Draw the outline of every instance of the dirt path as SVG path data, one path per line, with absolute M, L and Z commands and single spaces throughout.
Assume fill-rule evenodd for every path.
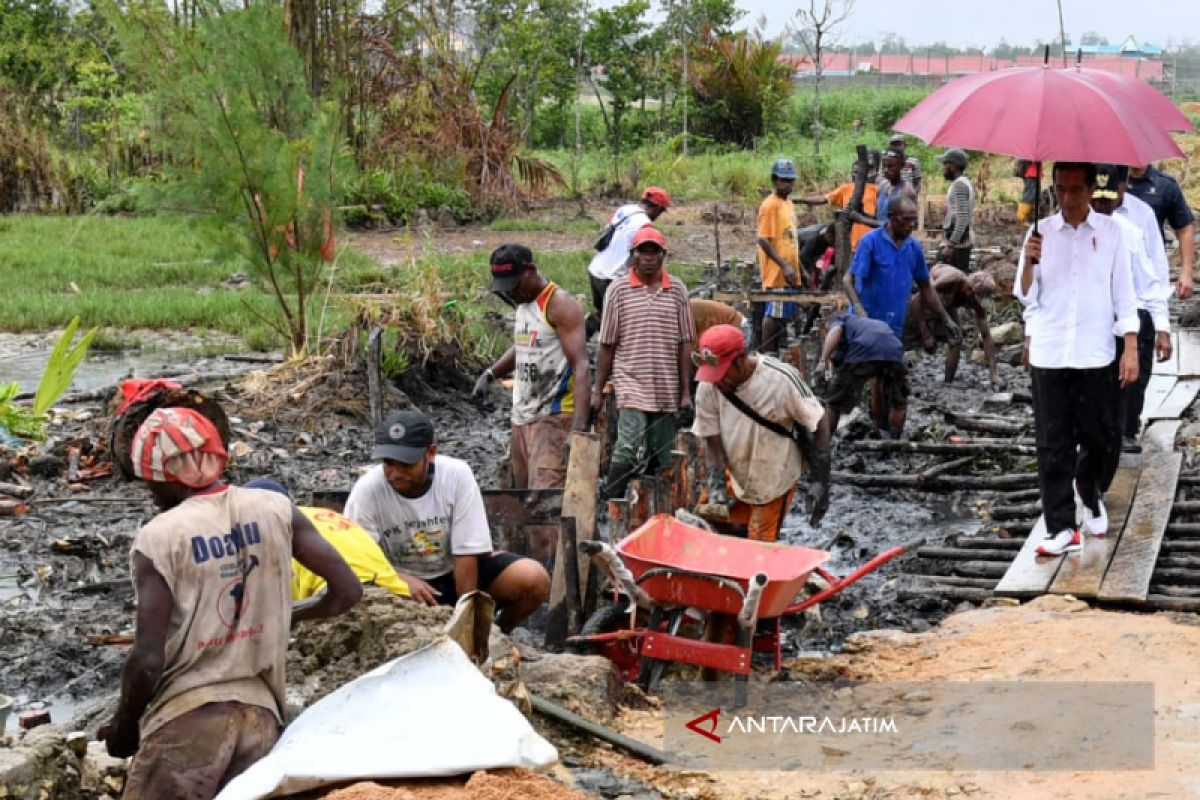
M 846 800 L 961 797 L 1002 800 L 1115 800 L 1119 798 L 1194 798 L 1200 795 L 1200 738 L 1195 721 L 1200 712 L 1200 683 L 1195 678 L 1195 666 L 1200 655 L 1200 631 L 1191 616 L 1149 615 L 1096 610 L 1070 597 L 1045 597 L 1019 607 L 1001 606 L 956 614 L 925 634 L 904 634 L 883 631 L 853 638 L 842 656 L 791 663 L 792 676 L 827 681 L 832 675 L 872 682 L 963 681 L 1145 681 L 1154 683 L 1156 719 L 1154 770 L 1130 772 L 811 772 L 718 772 L 701 779 L 701 797 L 766 800 L 801 797 Z M 626 711 L 621 721 L 624 732 L 647 741 L 662 742 L 662 721 L 658 712 Z M 623 768 L 656 785 L 674 787 L 700 776 L 672 775 L 624 762 Z M 605 761 L 619 760 L 608 754 L 598 758 Z

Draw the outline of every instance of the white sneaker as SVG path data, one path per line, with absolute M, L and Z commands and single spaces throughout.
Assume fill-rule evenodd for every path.
M 1068 528 L 1053 534 L 1047 533 L 1043 544 L 1039 545 L 1035 553 L 1040 556 L 1058 556 L 1068 552 L 1081 550 L 1081 538 L 1078 529 Z
M 1097 537 L 1102 537 L 1106 536 L 1108 527 L 1108 517 L 1106 507 L 1102 498 L 1098 498 L 1097 502 L 1099 513 L 1095 514 L 1084 504 L 1082 505 L 1083 519 L 1084 526 L 1090 535 Z

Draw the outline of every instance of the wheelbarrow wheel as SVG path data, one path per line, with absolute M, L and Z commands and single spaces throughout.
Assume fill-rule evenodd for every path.
M 669 661 L 641 656 L 641 669 L 638 681 L 639 686 L 645 691 L 650 692 L 655 691 L 668 665 Z M 679 608 L 670 612 L 666 633 L 677 635 L 685 616 L 685 609 Z M 658 630 L 661 624 L 663 612 L 656 607 L 651 614 L 649 630 Z
M 640 675 L 641 660 L 637 638 L 603 642 L 583 642 L 575 647 L 583 655 L 600 655 L 611 661 L 625 681 L 635 681 Z M 629 622 L 629 615 L 622 602 L 605 606 L 596 610 L 584 623 L 580 632 L 580 638 L 609 633 L 628 628 Z

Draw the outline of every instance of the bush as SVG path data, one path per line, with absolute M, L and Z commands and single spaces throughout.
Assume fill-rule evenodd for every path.
M 428 179 L 418 174 L 374 169 L 361 173 L 344 191 L 344 205 L 351 207 L 346 213 L 347 224 L 364 225 L 374 221 L 381 213 L 390 224 L 403 225 L 420 210 L 447 207 L 458 217 L 466 217 L 469 211 L 469 200 L 465 187 L 450 185 L 443 181 Z

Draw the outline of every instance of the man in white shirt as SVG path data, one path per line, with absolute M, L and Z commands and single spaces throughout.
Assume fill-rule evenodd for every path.
M 1138 322 L 1130 250 L 1118 222 L 1092 211 L 1089 203 L 1097 180 L 1094 164 L 1059 162 L 1053 168 L 1053 185 L 1061 211 L 1041 221 L 1039 233 L 1030 232 L 1025 241 L 1013 293 L 1025 304 L 1038 453 L 1038 471 L 1047 535 L 1037 554 L 1053 556 L 1081 548 L 1080 532 L 1075 526 L 1074 486 L 1082 502 L 1085 527 L 1094 536 L 1107 534 L 1107 513 L 1102 499 L 1115 473 L 1120 457 L 1120 389 L 1135 382 L 1138 375 L 1136 344 Z M 1117 362 L 1113 322 L 1118 335 L 1124 336 L 1124 353 Z
M 1145 203 L 1125 191 L 1128 179 L 1128 167 L 1109 164 L 1097 164 L 1097 186 L 1092 196 L 1092 210 L 1118 220 L 1129 239 L 1132 256 L 1132 273 L 1138 308 L 1139 326 L 1137 339 L 1139 379 L 1122 391 L 1121 417 L 1123 432 L 1123 449 L 1127 452 L 1141 452 L 1138 438 L 1145 391 L 1149 381 L 1156 352 L 1160 361 L 1169 359 L 1172 351 L 1168 303 L 1172 291 L 1167 258 L 1153 210 Z M 1121 352 L 1121 339 L 1117 350 Z
M 549 594 L 549 577 L 539 562 L 494 549 L 479 486 L 466 462 L 438 454 L 432 422 L 421 412 L 411 408 L 388 416 L 377 431 L 374 457 L 382 461 L 354 483 L 343 514 L 366 529 L 379 542 L 401 579 L 407 583 L 414 599 L 427 604 L 454 605 L 458 597 L 478 589 L 490 594 L 499 609 L 497 623 L 506 634 L 535 611 Z
M 599 329 L 599 321 L 602 317 L 605 294 L 612 281 L 627 274 L 632 238 L 640 228 L 653 223 L 670 205 L 670 195 L 662 188 L 650 186 L 644 190 L 640 201 L 620 206 L 607 223 L 612 229 L 607 245 L 594 256 L 588 268 L 593 301 L 596 312 L 588 327 L 589 335 Z

